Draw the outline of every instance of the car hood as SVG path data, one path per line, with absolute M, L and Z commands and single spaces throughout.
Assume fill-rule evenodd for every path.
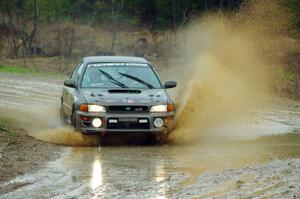
M 168 102 L 168 96 L 165 90 L 163 89 L 135 89 L 137 90 L 131 89 L 98 89 L 84 88 L 86 89 L 81 89 L 81 91 L 87 102 L 88 103 L 94 103 L 104 105 L 145 105 L 150 106 L 148 105 L 167 104 Z

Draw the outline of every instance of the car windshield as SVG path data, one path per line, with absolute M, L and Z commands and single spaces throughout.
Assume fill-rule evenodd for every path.
M 155 74 L 153 70 L 148 64 L 126 63 L 94 63 L 88 65 L 84 74 L 82 82 L 82 88 L 135 88 L 152 89 L 161 88 L 161 85 L 156 74 Z

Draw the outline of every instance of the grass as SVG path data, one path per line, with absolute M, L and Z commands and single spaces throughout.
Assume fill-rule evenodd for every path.
M 23 66 L 17 66 L 1 65 L 0 63 L 0 72 L 4 73 L 8 73 L 25 74 L 37 75 L 48 76 L 63 76 L 62 74 L 55 72 L 42 72 L 36 69 Z
M 36 70 L 31 68 L 19 66 L 12 66 L 0 65 L 0 72 L 13 73 L 28 74 L 36 74 L 40 72 Z

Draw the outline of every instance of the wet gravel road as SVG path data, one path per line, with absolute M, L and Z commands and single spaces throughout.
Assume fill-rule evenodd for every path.
M 1 188 L 7 187 L 8 192 L 3 193 L 0 198 L 119 198 L 273 198 L 300 198 L 300 137 L 299 133 L 300 125 L 300 114 L 296 108 L 291 110 L 283 110 L 279 108 L 256 113 L 262 118 L 259 122 L 248 122 L 209 129 L 213 132 L 222 132 L 222 137 L 207 139 L 192 144 L 153 146 L 118 146 L 96 147 L 65 147 L 59 159 L 46 163 L 44 168 L 18 177 L 8 182 L 0 184 Z M 53 128 L 58 125 L 57 110 L 62 81 L 60 78 L 40 77 L 25 76 L 0 73 L 0 110 L 24 124 L 31 123 L 33 119 L 42 118 L 40 122 L 34 123 L 29 130 L 35 131 L 39 128 Z M 18 184 L 14 190 L 8 188 Z

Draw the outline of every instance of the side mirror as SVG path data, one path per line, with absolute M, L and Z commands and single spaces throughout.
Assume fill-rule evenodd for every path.
M 76 82 L 73 80 L 69 79 L 64 81 L 64 85 L 68 87 L 76 88 Z
M 165 87 L 166 89 L 171 88 L 173 88 L 177 86 L 177 82 L 175 81 L 168 81 L 166 82 L 165 83 Z

